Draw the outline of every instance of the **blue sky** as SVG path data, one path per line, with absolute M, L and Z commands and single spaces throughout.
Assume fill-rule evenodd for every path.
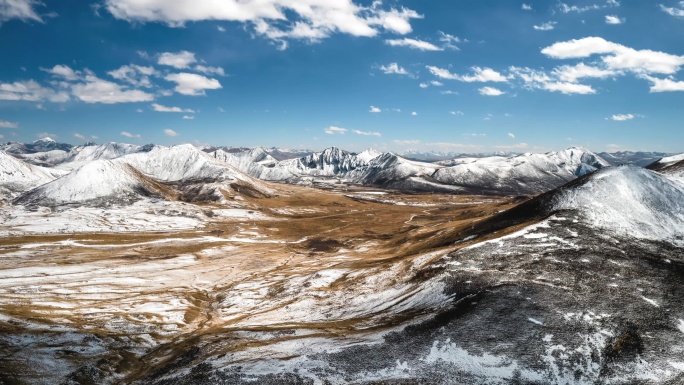
M 466 152 L 555 150 L 578 145 L 597 151 L 633 150 L 684 152 L 684 130 L 680 127 L 684 112 L 684 2 L 666 0 L 662 2 L 599 0 L 536 1 L 408 0 L 361 1 L 357 0 L 149 0 L 56 1 L 0 0 L 0 134 L 3 140 L 31 141 L 46 135 L 65 142 L 200 143 L 234 146 L 273 146 L 319 149 L 333 145 L 357 151 L 370 147 L 401 152 L 409 149 Z

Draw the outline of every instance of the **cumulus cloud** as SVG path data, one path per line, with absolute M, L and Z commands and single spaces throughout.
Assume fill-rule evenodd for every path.
M 157 64 L 161 65 L 170 66 L 179 69 L 184 69 L 189 68 L 189 66 L 197 61 L 194 53 L 187 51 L 181 51 L 174 53 L 170 52 L 166 52 L 159 54 Z
M 581 84 L 565 82 L 549 82 L 543 84 L 542 88 L 549 91 L 556 92 L 560 92 L 564 94 L 594 94 L 597 92 L 590 86 Z
M 94 75 L 90 74 L 85 77 L 84 82 L 74 84 L 71 88 L 72 94 L 78 99 L 87 103 L 99 103 L 108 104 L 137 102 L 145 102 L 154 100 L 154 95 L 140 90 L 130 89 L 118 84 L 98 78 Z
M 374 136 L 381 137 L 381 133 L 368 131 L 353 130 L 353 134 L 354 133 L 358 135 L 369 136 Z
M 130 133 L 126 131 L 123 131 L 119 134 L 125 137 L 132 138 L 141 138 L 141 136 L 140 134 L 136 134 Z
M 562 13 L 583 13 L 588 11 L 597 10 L 608 8 L 619 7 L 620 5 L 619 0 L 608 0 L 602 4 L 592 4 L 581 6 L 573 5 L 569 5 L 565 3 L 559 2 L 558 7 Z
M 490 68 L 472 67 L 471 69 L 473 73 L 469 75 L 461 75 L 452 73 L 447 69 L 431 66 L 425 66 L 433 75 L 443 79 L 463 81 L 464 82 L 508 82 L 507 78 L 498 72 Z
M 178 133 L 171 129 L 166 129 L 163 131 L 165 135 L 173 137 L 175 137 L 179 135 Z
M 455 44 L 459 44 L 463 42 L 467 42 L 467 40 L 464 40 L 456 36 L 440 31 L 438 31 L 439 37 L 440 42 L 442 43 L 443 47 L 455 50 L 459 50 L 458 46 Z
M 412 113 L 411 111 L 411 116 L 416 116 L 419 114 L 417 112 L 413 111 Z
M 482 95 L 489 96 L 499 96 L 505 94 L 505 92 L 493 87 L 484 87 L 479 89 L 479 93 Z
M 606 15 L 605 18 L 605 23 L 608 24 L 614 25 L 621 24 L 625 22 L 625 20 L 624 18 L 620 18 L 614 15 Z
M 385 43 L 392 46 L 397 46 L 408 47 L 414 49 L 425 51 L 443 51 L 443 48 L 437 46 L 431 43 L 422 40 L 418 40 L 409 38 L 405 38 L 401 39 L 391 39 L 385 40 Z
M 48 101 L 58 103 L 69 101 L 70 97 L 68 93 L 63 91 L 57 91 L 42 86 L 34 80 L 29 80 L 27 81 L 19 81 L 12 83 L 0 83 L 0 100 L 25 101 Z
M 613 70 L 626 70 L 638 73 L 649 73 L 672 74 L 678 71 L 684 63 L 684 56 L 680 56 L 646 49 L 638 50 L 608 41 L 600 37 L 588 37 L 580 39 L 558 42 L 541 50 L 545 56 L 557 59 L 586 58 L 595 55 L 601 55 L 601 61 L 606 68 Z
M 77 80 L 79 78 L 79 74 L 75 71 L 69 67 L 65 65 L 55 65 L 54 67 L 49 69 L 41 68 L 41 70 L 49 73 L 55 76 L 60 77 L 66 80 L 73 81 Z
M 35 7 L 44 5 L 43 3 L 37 0 L 0 0 L 0 24 L 3 22 L 14 19 L 18 19 L 24 21 L 32 20 L 43 24 L 43 20 L 40 15 L 36 12 Z
M 210 75 L 225 76 L 225 72 L 223 68 L 221 67 L 216 67 L 200 65 L 198 65 L 194 67 L 195 71 L 203 73 L 207 75 Z
M 194 116 L 190 115 L 184 115 L 182 118 L 182 119 L 187 120 L 193 120 L 194 118 Z
M 528 11 L 532 10 L 532 6 L 528 4 L 523 3 L 521 6 L 521 9 L 524 10 Z
M 658 78 L 646 75 L 641 76 L 652 83 L 649 91 L 654 93 L 661 92 L 667 92 L 684 91 L 684 81 L 679 81 L 669 78 Z
M 206 77 L 201 75 L 189 73 L 178 73 L 176 74 L 170 74 L 165 77 L 165 80 L 177 83 L 177 86 L 174 88 L 176 92 L 185 95 L 193 96 L 206 95 L 205 90 L 218 89 L 223 88 L 218 80 Z
M 19 124 L 15 122 L 6 121 L 0 120 L 0 128 L 15 129 L 19 127 Z
M 679 7 L 667 7 L 661 4 L 660 5 L 661 10 L 668 14 L 672 16 L 679 17 L 684 17 L 684 1 L 680 1 L 679 3 Z
M 614 121 L 624 121 L 631 120 L 635 118 L 635 115 L 631 114 L 615 114 L 617 115 L 612 115 L 610 119 Z
M 382 110 L 379 108 L 371 105 L 369 111 L 369 112 L 374 113 L 380 113 Z
M 155 103 L 154 102 L 151 106 L 154 111 L 161 112 L 185 113 L 194 113 L 195 111 L 191 109 L 185 109 L 178 107 L 169 107 L 165 106 Z
M 141 66 L 132 64 L 130 65 L 125 65 L 115 70 L 107 72 L 113 78 L 138 87 L 153 87 L 149 76 L 157 75 L 157 71 L 152 67 Z
M 423 17 L 415 11 L 404 7 L 396 8 L 382 8 L 382 1 L 375 1 L 369 6 L 360 5 L 351 0 L 310 0 L 298 2 L 287 0 L 230 0 L 197 2 L 193 0 L 152 0 L 148 1 L 130 0 L 105 0 L 105 8 L 116 18 L 132 22 L 161 22 L 173 27 L 179 27 L 189 22 L 209 20 L 232 21 L 242 23 L 251 28 L 255 34 L 277 42 L 282 49 L 287 46 L 286 39 L 300 39 L 314 41 L 328 37 L 335 33 L 348 34 L 354 36 L 374 37 L 381 31 L 404 35 L 412 32 L 411 20 Z
M 391 74 L 408 75 L 410 74 L 406 69 L 398 65 L 398 63 L 389 63 L 391 64 L 379 66 L 381 67 L 378 68 L 383 71 L 383 73 L 387 74 Z
M 605 78 L 614 76 L 619 74 L 619 71 L 599 68 L 600 67 L 589 66 L 583 63 L 579 63 L 573 66 L 566 65 L 555 68 L 552 72 L 556 76 L 563 81 L 572 82 L 576 82 L 580 79 L 585 78 Z
M 543 31 L 547 31 L 552 30 L 554 29 L 557 22 L 549 21 L 550 22 L 543 23 L 539 25 L 533 25 L 533 29 Z
M 324 129 L 324 131 L 325 133 L 330 135 L 341 134 L 345 134 L 348 130 L 344 128 L 333 126 L 329 126 L 328 128 Z

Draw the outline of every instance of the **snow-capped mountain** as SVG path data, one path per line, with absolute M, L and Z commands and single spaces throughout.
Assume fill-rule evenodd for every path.
M 94 144 L 74 147 L 69 153 L 67 158 L 65 161 L 76 165 L 96 160 L 109 160 L 140 151 L 142 147 L 137 145 L 113 142 L 109 142 L 101 145 L 96 145 Z
M 276 167 L 278 161 L 266 154 L 262 157 L 263 152 L 257 152 L 256 154 L 252 151 L 248 151 L 237 153 L 230 153 L 222 149 L 218 149 L 208 154 L 215 158 L 229 164 L 242 172 L 255 178 L 271 181 L 286 181 L 295 178 L 296 176 L 284 168 Z M 261 159 L 263 162 L 254 161 L 254 159 Z
M 645 167 L 661 158 L 670 156 L 671 154 L 659 152 L 629 151 L 621 151 L 617 152 L 602 152 L 597 154 L 613 166 L 628 164 L 636 165 L 641 167 Z
M 368 154 L 360 158 L 354 153 L 339 149 L 340 148 L 332 147 L 320 152 L 316 152 L 307 156 L 302 158 L 286 160 L 279 163 L 277 167 L 282 168 L 293 174 L 303 176 L 329 177 L 340 176 L 346 173 L 366 165 Z
M 52 167 L 60 164 L 67 160 L 69 153 L 63 150 L 50 150 L 50 151 L 30 153 L 20 154 L 12 154 L 17 158 L 34 165 L 46 167 Z
M 415 191 L 456 191 L 460 189 L 438 184 L 433 180 L 432 176 L 435 172 L 444 167 L 432 163 L 422 162 L 409 160 L 392 153 L 386 153 L 372 159 L 367 166 L 360 168 L 349 174 L 347 179 L 356 183 L 393 189 Z
M 555 188 L 578 177 L 611 165 L 597 155 L 583 148 L 571 148 L 566 150 L 541 154 L 526 154 L 510 157 L 497 157 L 456 159 L 449 162 L 452 166 L 437 170 L 432 177 L 441 183 L 460 186 L 472 192 L 516 194 L 530 194 L 542 192 Z
M 22 192 L 49 182 L 65 174 L 63 171 L 54 169 L 46 168 L 29 164 L 10 155 L 4 152 L 0 151 L 0 187 L 15 193 Z
M 86 204 L 98 206 L 108 206 L 114 204 L 129 204 L 144 198 L 155 197 L 164 197 L 172 194 L 171 190 L 141 173 L 128 164 L 115 162 L 108 160 L 94 160 L 60 178 L 31 190 L 16 199 L 14 204 L 30 205 L 53 206 L 68 204 Z
M 69 152 L 73 146 L 70 144 L 58 142 L 48 137 L 29 143 L 9 142 L 5 144 L 0 144 L 0 150 L 14 154 L 29 154 L 59 150 Z
M 661 158 L 654 162 L 645 167 L 646 168 L 659 171 L 675 164 L 679 162 L 684 161 L 684 153 L 681 154 L 673 155 L 666 157 Z
M 242 193 L 248 192 L 260 196 L 271 196 L 274 192 L 262 182 L 239 171 L 227 163 L 217 159 L 189 144 L 170 147 L 160 146 L 147 146 L 138 152 L 126 155 L 115 159 L 115 161 L 128 164 L 147 175 L 161 181 L 175 183 L 175 188 L 183 191 L 181 199 L 190 201 L 201 200 L 224 200 L 224 195 L 222 191 L 238 191 L 242 185 Z

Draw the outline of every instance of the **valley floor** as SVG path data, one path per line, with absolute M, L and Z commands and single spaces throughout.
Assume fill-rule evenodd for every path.
M 472 196 L 428 195 L 405 195 L 384 191 L 358 189 L 322 190 L 283 185 L 277 198 L 249 199 L 232 208 L 224 205 L 187 205 L 171 214 L 151 212 L 148 219 L 140 215 L 143 210 L 93 209 L 87 213 L 90 223 L 74 217 L 79 211 L 45 209 L 26 214 L 5 212 L 0 231 L 0 287 L 0 384 L 24 384 L 161 382 L 188 374 L 190 369 L 209 360 L 217 367 L 244 367 L 248 376 L 277 374 L 307 352 L 306 345 L 319 345 L 309 352 L 333 352 L 346 347 L 380 341 L 387 332 L 430 317 L 452 301 L 442 282 L 432 279 L 431 263 L 470 242 L 464 235 L 472 225 L 515 204 L 510 199 Z M 146 231 L 164 225 L 168 231 Z M 93 222 L 96 232 L 84 232 Z

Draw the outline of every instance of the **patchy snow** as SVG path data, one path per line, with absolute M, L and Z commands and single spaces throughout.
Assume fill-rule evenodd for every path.
M 581 184 L 563 191 L 555 198 L 554 210 L 572 209 L 582 212 L 586 220 L 599 228 L 607 228 L 628 236 L 640 238 L 668 241 L 677 244 L 684 245 L 684 186 L 677 183 L 658 173 L 634 166 L 623 166 L 603 170 L 593 175 Z

